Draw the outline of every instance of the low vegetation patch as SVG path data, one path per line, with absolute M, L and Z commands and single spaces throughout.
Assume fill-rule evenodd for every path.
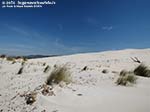
M 146 77 L 150 77 L 150 69 L 146 66 L 143 64 L 139 65 L 136 69 L 135 67 L 134 74 L 136 75 Z
M 134 73 L 130 71 L 126 71 L 124 70 L 120 72 L 119 78 L 118 78 L 116 83 L 118 84 L 116 85 L 123 85 L 124 86 L 136 83 L 137 78 L 134 74 Z
M 16 60 L 12 57 L 7 57 L 7 61 L 13 61 Z
M 46 83 L 47 85 L 58 84 L 61 82 L 66 82 L 64 83 L 69 84 L 71 81 L 71 74 L 67 68 L 66 66 L 61 66 L 63 67 L 60 66 L 56 66 L 58 67 L 55 67 L 53 71 L 52 71 L 50 75 L 47 79 Z

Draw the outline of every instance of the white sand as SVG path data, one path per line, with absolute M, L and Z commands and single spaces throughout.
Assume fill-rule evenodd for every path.
M 14 64 L 3 59 L 0 59 L 0 111 L 5 112 L 41 112 L 45 109 L 45 112 L 150 112 L 150 78 L 147 78 L 138 76 L 137 83 L 132 86 L 117 86 L 115 83 L 119 72 L 124 69 L 128 70 L 132 70 L 140 64 L 132 61 L 130 57 L 136 57 L 146 65 L 150 66 L 150 49 L 134 50 L 136 49 L 128 49 L 130 50 L 110 51 L 98 53 L 93 53 L 79 54 L 67 56 L 54 57 L 38 59 L 33 59 L 29 60 L 25 63 L 23 73 L 19 75 L 17 73 L 21 66 L 21 61 Z M 58 65 L 66 64 L 66 63 L 72 74 L 73 83 L 63 87 L 56 85 L 53 90 L 56 96 L 45 96 L 41 93 L 41 89 L 37 90 L 37 86 L 38 87 L 43 84 L 53 69 L 53 67 L 56 63 Z M 20 93 L 21 94 L 35 90 L 36 87 L 37 93 L 36 101 L 31 105 L 27 105 L 24 97 L 20 97 Z M 48 73 L 43 73 L 45 67 L 42 63 L 46 63 L 46 65 L 50 65 L 51 69 Z M 107 74 L 102 73 L 103 68 L 108 70 Z M 80 71 L 87 65 L 88 70 L 84 71 Z

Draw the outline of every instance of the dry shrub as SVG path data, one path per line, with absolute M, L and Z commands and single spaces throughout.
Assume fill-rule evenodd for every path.
M 127 85 L 136 83 L 137 78 L 136 77 L 133 72 L 122 70 L 120 73 L 119 79 L 118 77 L 116 84 L 117 82 L 117 85 L 121 85 L 126 86 Z
M 66 82 L 64 83 L 69 84 L 71 81 L 71 74 L 67 68 L 66 66 L 61 66 L 63 67 L 59 66 L 56 66 L 58 67 L 55 67 L 53 71 L 52 71 L 50 75 L 47 79 L 46 84 L 50 85 L 55 84 L 59 84 L 61 82 Z
M 148 69 L 148 67 L 143 64 L 140 64 L 136 69 L 135 67 L 134 74 L 136 75 L 146 77 L 150 77 L 150 69 Z

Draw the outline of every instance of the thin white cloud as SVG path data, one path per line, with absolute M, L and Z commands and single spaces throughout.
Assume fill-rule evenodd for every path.
M 68 54 L 73 53 L 80 52 L 84 51 L 85 48 L 76 46 L 69 46 L 63 43 L 60 38 L 58 38 L 50 36 L 49 37 L 39 33 L 40 32 L 33 31 L 26 29 L 25 29 L 21 27 L 8 25 L 6 24 L 5 26 L 8 30 L 16 32 L 17 34 L 21 34 L 23 38 L 25 38 L 27 39 L 24 44 L 23 42 L 20 43 L 10 43 L 7 45 L 0 45 L 1 49 L 0 48 L 0 53 L 4 53 L 12 55 L 20 55 L 37 54 Z M 63 30 L 63 28 L 62 24 L 59 24 L 58 27 L 61 30 Z M 34 42 L 32 43 L 31 43 L 32 41 Z M 32 40 L 36 40 L 34 41 Z
M 6 27 L 11 30 L 17 33 L 21 34 L 25 36 L 30 36 L 30 34 L 26 31 L 20 28 L 15 26 L 11 26 L 7 24 L 5 24 L 5 28 Z
M 113 29 L 113 27 L 111 26 L 103 26 L 102 29 L 103 30 L 109 31 Z
M 85 51 L 85 48 L 80 46 L 69 46 L 64 44 L 61 40 L 62 39 L 58 39 L 58 37 L 55 41 L 54 43 L 53 41 L 54 46 L 53 46 L 56 52 L 62 54 L 69 54 L 67 53 L 71 54 L 69 53 L 75 53 Z

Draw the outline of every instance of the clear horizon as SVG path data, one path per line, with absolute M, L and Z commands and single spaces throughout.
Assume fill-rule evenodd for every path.
M 133 49 L 142 48 L 150 48 L 150 6 L 149 8 L 150 0 L 92 0 L 94 1 L 86 0 L 53 0 L 57 3 L 51 6 L 40 8 L 31 9 L 23 8 L 25 9 L 0 8 L 0 54 L 17 55 L 32 55 L 36 54 L 45 55 L 59 55 L 79 53 L 88 52 L 98 52 L 108 50 L 113 50 L 133 48 Z M 38 1 L 36 0 L 29 0 L 32 1 Z

